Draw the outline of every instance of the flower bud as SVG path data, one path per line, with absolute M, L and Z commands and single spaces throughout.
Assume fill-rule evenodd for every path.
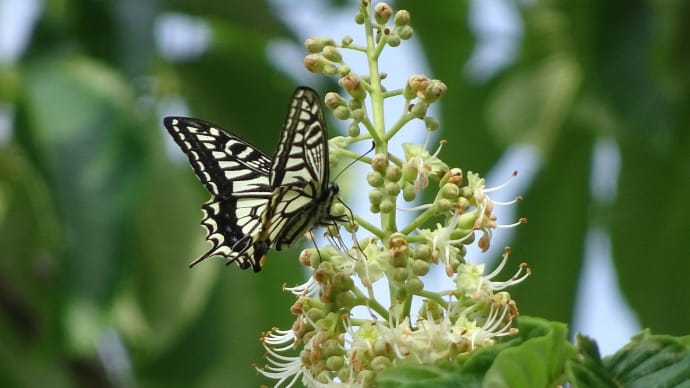
M 400 185 L 396 182 L 387 182 L 384 187 L 385 189 L 386 194 L 390 196 L 395 196 L 399 194 L 401 190 Z
M 349 95 L 356 99 L 364 99 L 366 93 L 358 77 L 354 74 L 351 73 L 339 79 L 339 85 L 344 88 Z
M 394 19 L 394 25 L 399 26 L 404 26 L 410 23 L 410 17 L 411 19 L 410 13 L 406 10 L 400 10 L 396 12 Z
M 306 40 L 304 45 L 308 52 L 313 53 L 318 53 L 322 51 L 326 46 L 334 46 L 335 42 L 331 38 L 319 37 L 311 37 Z
M 414 116 L 421 119 L 425 116 L 428 108 L 428 104 L 424 102 L 420 101 L 418 103 L 414 104 L 410 110 L 410 113 Z
M 435 118 L 430 116 L 425 116 L 424 118 L 424 122 L 427 129 L 427 130 L 432 131 L 437 130 L 440 125 L 439 121 Z
M 395 182 L 399 181 L 402 175 L 401 169 L 396 165 L 391 165 L 387 167 L 386 172 L 386 179 L 390 181 Z
M 332 109 L 334 109 L 340 106 L 347 106 L 347 103 L 345 99 L 341 97 L 338 93 L 334 92 L 327 92 L 324 99 L 324 104 L 328 107 Z
M 422 276 L 426 275 L 429 271 L 430 268 L 429 263 L 423 260 L 417 259 L 418 260 L 414 260 L 412 267 L 413 274 L 417 276 Z
M 364 24 L 366 17 L 364 13 L 360 11 L 358 11 L 355 15 L 355 23 L 359 25 Z
M 374 344 L 372 347 L 372 349 L 375 355 L 379 356 L 383 355 L 387 355 L 391 350 L 391 346 L 390 346 L 389 342 L 383 339 L 380 338 L 375 340 Z
M 398 267 L 394 269 L 393 274 L 393 279 L 396 281 L 401 283 L 407 280 L 409 273 L 408 269 L 405 267 Z
M 371 163 L 373 170 L 384 174 L 388 165 L 388 161 L 386 155 L 382 154 L 379 153 L 374 156 Z
M 347 129 L 347 135 L 351 137 L 355 137 L 360 135 L 360 128 L 358 124 L 353 123 L 349 125 Z
M 380 2 L 375 5 L 374 10 L 374 15 L 376 22 L 380 25 L 386 24 L 392 16 L 393 11 L 390 5 L 384 2 Z
M 334 115 L 337 119 L 342 120 L 346 120 L 350 118 L 350 113 L 351 113 L 350 109 L 345 106 L 339 106 L 333 110 Z
M 459 187 L 455 185 L 450 183 L 446 183 L 441 189 L 441 193 L 442 197 L 450 200 L 454 200 L 458 198 L 460 191 Z
M 435 102 L 447 92 L 447 86 L 442 81 L 438 80 L 431 80 L 426 89 L 424 95 L 424 102 L 429 103 Z
M 344 360 L 342 356 L 331 356 L 327 358 L 326 362 L 326 366 L 329 371 L 336 371 L 342 368 L 344 364 Z
M 403 93 L 404 97 L 408 100 L 418 97 L 419 91 L 425 91 L 429 80 L 426 76 L 418 74 L 409 77 L 407 82 L 404 88 Z
M 334 76 L 338 74 L 338 67 L 332 64 L 328 63 L 325 63 L 323 69 L 323 74 L 327 75 L 328 76 Z
M 388 214 L 392 213 L 395 209 L 395 203 L 389 198 L 384 198 L 381 202 L 380 207 L 379 205 L 381 213 Z
M 416 192 L 414 186 L 408 182 L 404 182 L 403 185 L 402 191 L 404 200 L 408 202 L 413 201 L 416 197 Z
M 304 65 L 307 70 L 314 73 L 322 73 L 324 69 L 324 64 L 322 60 L 320 55 L 316 54 L 308 54 L 304 59 Z
M 406 285 L 405 285 L 407 289 L 410 294 L 414 294 L 419 292 L 424 289 L 424 284 L 422 280 L 418 278 L 414 277 L 407 280 Z
M 358 108 L 354 109 L 351 108 L 352 114 L 352 118 L 357 121 L 361 122 L 365 117 L 365 113 L 363 109 L 362 108 Z
M 379 205 L 381 202 L 383 198 L 383 193 L 380 189 L 375 189 L 370 191 L 368 196 L 369 198 L 370 203 L 373 204 Z
M 347 35 L 343 37 L 341 42 L 344 47 L 346 47 L 352 44 L 353 43 L 353 39 L 351 36 Z
M 383 176 L 380 172 L 376 171 L 370 171 L 367 175 L 367 181 L 370 186 L 378 188 L 378 187 L 382 187 L 384 183 L 384 178 Z
M 444 213 L 449 211 L 453 208 L 453 204 L 454 203 L 449 200 L 444 198 L 441 198 L 436 201 L 434 205 L 435 210 L 439 213 Z
M 415 251 L 414 255 L 415 259 L 426 261 L 430 261 L 431 257 L 431 251 L 430 247 L 426 244 L 417 244 L 415 247 Z
M 400 36 L 396 33 L 391 33 L 387 35 L 386 36 L 386 43 L 391 47 L 397 47 L 401 44 L 401 40 Z
M 333 62 L 340 63 L 342 63 L 342 56 L 338 50 L 335 46 L 329 45 L 331 46 L 325 46 L 323 49 L 323 56 L 327 59 Z
M 413 28 L 409 26 L 401 26 L 397 31 L 398 36 L 403 40 L 408 40 L 412 38 L 413 34 Z
M 338 75 L 342 77 L 344 77 L 350 74 L 351 73 L 351 69 L 348 65 L 344 64 L 341 64 L 338 68 Z

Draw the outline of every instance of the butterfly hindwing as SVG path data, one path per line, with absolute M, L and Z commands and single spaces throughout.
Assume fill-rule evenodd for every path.
M 207 230 L 207 238 L 213 245 L 208 251 L 192 263 L 192 266 L 210 256 L 219 255 L 225 257 L 231 262 L 235 260 L 240 267 L 245 268 L 252 266 L 255 270 L 261 266 L 255 260 L 256 255 L 252 237 L 260 232 L 261 224 L 261 216 L 265 211 L 271 197 L 271 190 L 268 176 L 272 161 L 268 156 L 240 138 L 230 134 L 210 123 L 200 120 L 182 117 L 166 117 L 164 123 L 169 132 L 188 157 L 194 171 L 204 186 L 212 195 L 212 199 L 202 206 L 203 215 L 202 224 Z M 261 257 L 265 252 L 259 252 Z

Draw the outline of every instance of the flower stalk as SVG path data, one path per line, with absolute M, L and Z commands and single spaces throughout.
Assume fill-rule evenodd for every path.
M 361 0 L 354 20 L 364 28 L 365 41 L 362 46 L 351 39 L 311 38 L 304 43 L 309 53 L 305 58 L 305 66 L 310 71 L 337 77 L 346 97 L 333 93 L 327 93 L 325 103 L 338 119 L 348 122 L 347 136 L 334 137 L 329 143 L 331 162 L 343 156 L 368 166 L 369 210 L 380 217 L 378 226 L 359 213 L 351 216 L 353 225 L 345 226 L 353 235 L 353 245 L 347 247 L 336 231 L 328 230 L 330 246 L 306 249 L 300 255 L 300 262 L 311 269 L 311 276 L 305 284 L 285 289 L 295 295 L 296 300 L 290 310 L 297 317 L 289 330 L 272 329 L 261 338 L 267 353 L 267 365 L 257 370 L 275 382 L 275 386 L 292 386 L 299 381 L 310 387 L 337 385 L 366 387 L 375 386 L 377 373 L 391 367 L 408 363 L 434 364 L 453 360 L 516 333 L 513 323 L 518 314 L 517 305 L 505 289 L 525 280 L 531 272 L 524 263 L 508 280 L 500 280 L 511 253 L 507 247 L 496 270 L 486 273 L 484 264 L 474 264 L 467 256 L 467 245 L 476 244 L 483 250 L 488 249 L 495 228 L 518 226 L 522 221 L 501 225 L 493 212 L 494 206 L 508 206 L 514 203 L 493 201 L 488 194 L 504 187 L 487 188 L 480 175 L 450 166 L 441 159 L 443 142 L 434 150 L 428 150 L 431 135 L 441 124 L 427 113 L 430 106 L 440 101 L 447 89 L 443 82 L 420 75 L 411 75 L 405 85 L 387 92 L 378 62 L 385 49 L 396 47 L 413 36 L 410 13 L 404 10 L 394 11 L 388 3 L 380 2 L 372 6 L 368 0 Z M 427 130 L 425 144 L 404 144 L 402 153 L 389 147 L 389 141 L 412 120 L 423 120 Z M 418 214 L 411 222 L 399 228 L 397 216 L 400 201 L 415 201 L 421 192 L 435 191 L 431 202 L 410 206 Z M 452 282 L 453 288 L 438 292 L 426 288 L 432 268 L 438 265 Z M 343 59 L 340 50 L 349 50 L 366 55 L 368 68 L 365 75 L 357 74 Z M 388 99 L 402 99 L 401 116 L 387 129 L 384 117 L 384 102 Z M 362 157 L 347 149 L 352 143 L 374 140 L 374 157 Z M 380 282 L 388 287 L 373 287 Z

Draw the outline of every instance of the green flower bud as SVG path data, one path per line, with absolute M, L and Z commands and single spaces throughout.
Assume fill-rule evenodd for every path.
M 426 114 L 428 108 L 428 104 L 424 102 L 420 101 L 419 101 L 411 108 L 410 113 L 411 113 L 416 117 L 422 119 Z
M 380 206 L 380 211 L 385 214 L 389 214 L 395 211 L 395 203 L 389 198 L 384 198 L 381 202 Z
M 406 181 L 403 185 L 402 192 L 403 190 L 403 196 L 404 200 L 408 202 L 413 201 L 416 197 L 416 192 L 414 187 L 411 183 L 407 182 Z
M 319 37 L 311 37 L 306 40 L 304 45 L 308 52 L 313 53 L 318 53 L 322 51 L 326 46 L 334 46 L 335 42 L 331 38 Z
M 403 171 L 402 169 L 403 177 L 404 181 L 408 182 L 412 182 L 417 178 L 418 170 L 414 166 L 409 163 L 405 163 L 403 166 Z
M 396 165 L 391 165 L 387 167 L 386 172 L 386 179 L 389 181 L 395 182 L 399 181 L 402 175 L 402 172 L 400 168 Z
M 390 5 L 384 2 L 380 2 L 375 5 L 374 10 L 374 16 L 377 24 L 382 25 L 387 23 L 391 17 L 393 13 L 393 11 Z
M 360 135 L 360 128 L 358 124 L 354 123 L 353 123 L 349 125 L 347 129 L 347 135 L 351 137 L 355 137 Z
M 411 18 L 410 13 L 406 10 L 400 10 L 396 12 L 394 19 L 394 25 L 399 26 L 403 26 L 409 24 Z
M 430 247 L 426 244 L 418 244 L 415 246 L 415 250 L 414 255 L 415 259 L 422 260 L 428 262 L 431 260 L 431 251 Z
M 409 26 L 403 26 L 399 28 L 397 32 L 401 40 L 408 40 L 412 38 L 413 34 L 413 28 Z
M 381 213 L 380 204 L 376 205 L 371 203 L 369 209 L 371 213 L 376 214 Z
M 321 348 L 323 352 L 324 356 L 328 357 L 335 356 L 341 356 L 345 353 L 340 344 L 336 339 L 331 338 L 331 339 L 326 340 L 323 344 Z M 337 369 L 339 368 L 334 368 Z
M 351 69 L 348 65 L 344 64 L 342 64 L 338 69 L 338 75 L 342 77 L 349 75 L 351 73 Z
M 342 63 L 342 56 L 338 50 L 335 46 L 325 46 L 323 49 L 323 56 L 327 59 L 333 62 L 340 63 Z
M 371 362 L 371 368 L 375 371 L 380 371 L 388 368 L 391 366 L 391 362 L 387 357 L 381 356 L 376 356 Z
M 407 268 L 405 267 L 399 267 L 394 269 L 393 274 L 393 279 L 398 282 L 404 282 L 408 277 L 409 273 Z
M 437 199 L 434 205 L 435 210 L 439 213 L 445 213 L 449 211 L 453 208 L 453 202 L 449 200 L 444 198 L 439 198 L 441 199 Z
M 334 76 L 338 74 L 338 67 L 332 64 L 326 63 L 328 64 L 324 64 L 323 73 L 324 74 L 328 76 Z
M 360 11 L 358 11 L 355 15 L 355 23 L 359 25 L 364 24 L 366 17 L 364 13 Z
M 347 35 L 343 37 L 341 42 L 344 47 L 346 47 L 352 44 L 353 40 L 353 39 L 351 36 Z
M 350 109 L 345 106 L 337 106 L 333 111 L 335 117 L 340 120 L 346 120 L 350 118 L 350 113 L 351 113 Z
M 337 376 L 340 380 L 341 381 L 349 381 L 350 377 L 350 368 L 351 367 L 347 366 L 342 368 L 337 372 Z
M 391 33 L 386 35 L 386 43 L 391 47 L 397 47 L 401 44 L 401 40 L 400 36 L 396 33 Z
M 375 382 L 376 374 L 373 370 L 363 370 L 359 372 L 358 377 L 358 384 L 361 384 L 361 386 L 366 387 L 373 386 L 374 382 Z
M 374 189 L 369 192 L 369 200 L 371 204 L 381 205 L 380 204 L 383 198 L 383 192 L 379 189 Z
M 411 294 L 415 294 L 419 292 L 424 289 L 424 284 L 422 280 L 418 278 L 414 277 L 415 278 L 410 278 L 406 283 L 406 287 L 409 293 Z
M 351 292 L 342 292 L 338 293 L 335 299 L 338 306 L 344 308 L 348 308 L 354 307 L 355 303 L 355 299 L 354 294 L 353 296 Z
M 426 275 L 429 271 L 430 267 L 428 262 L 423 260 L 417 259 L 418 260 L 414 260 L 412 267 L 413 274 L 417 276 L 422 276 Z
M 383 176 L 380 172 L 376 171 L 370 171 L 367 175 L 367 181 L 369 185 L 376 188 L 378 187 L 382 187 L 384 183 L 384 178 Z
M 440 193 L 442 197 L 451 200 L 456 200 L 458 197 L 460 193 L 460 189 L 456 185 L 449 183 L 447 183 L 441 188 Z
M 360 107 L 361 108 L 352 109 L 351 107 L 352 114 L 352 118 L 357 121 L 360 122 L 365 118 L 365 114 L 364 110 Z
M 308 54 L 304 59 L 304 65 L 307 70 L 314 73 L 322 73 L 325 66 L 320 55 L 316 54 Z
M 395 196 L 399 194 L 401 190 L 400 185 L 396 182 L 387 182 L 384 187 L 385 189 L 386 194 L 390 196 Z
M 435 118 L 430 116 L 425 116 L 424 118 L 424 122 L 427 129 L 427 130 L 432 131 L 437 130 L 440 125 L 439 121 Z
M 344 360 L 342 356 L 331 356 L 327 358 L 326 363 L 326 368 L 330 371 L 336 371 L 342 368 L 344 364 Z
M 374 344 L 372 347 L 372 349 L 375 355 L 380 356 L 387 355 L 389 354 L 391 350 L 391 346 L 388 341 L 387 341 L 380 338 L 375 340 Z

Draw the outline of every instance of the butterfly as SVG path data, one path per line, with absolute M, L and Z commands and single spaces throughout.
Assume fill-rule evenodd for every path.
M 318 225 L 331 225 L 340 218 L 330 214 L 330 208 L 339 191 L 337 184 L 330 181 L 327 130 L 319 95 L 309 87 L 298 87 L 292 96 L 276 152 L 273 159 L 241 138 L 209 122 L 187 117 L 166 117 L 163 123 L 175 141 L 186 154 L 195 173 L 211 196 L 210 200 L 202 205 L 203 217 L 201 224 L 207 231 L 206 240 L 212 243 L 211 248 L 189 265 L 193 266 L 211 256 L 224 256 L 228 263 L 235 262 L 242 269 L 252 268 L 256 273 L 261 270 L 267 252 L 271 247 L 281 250 Z

